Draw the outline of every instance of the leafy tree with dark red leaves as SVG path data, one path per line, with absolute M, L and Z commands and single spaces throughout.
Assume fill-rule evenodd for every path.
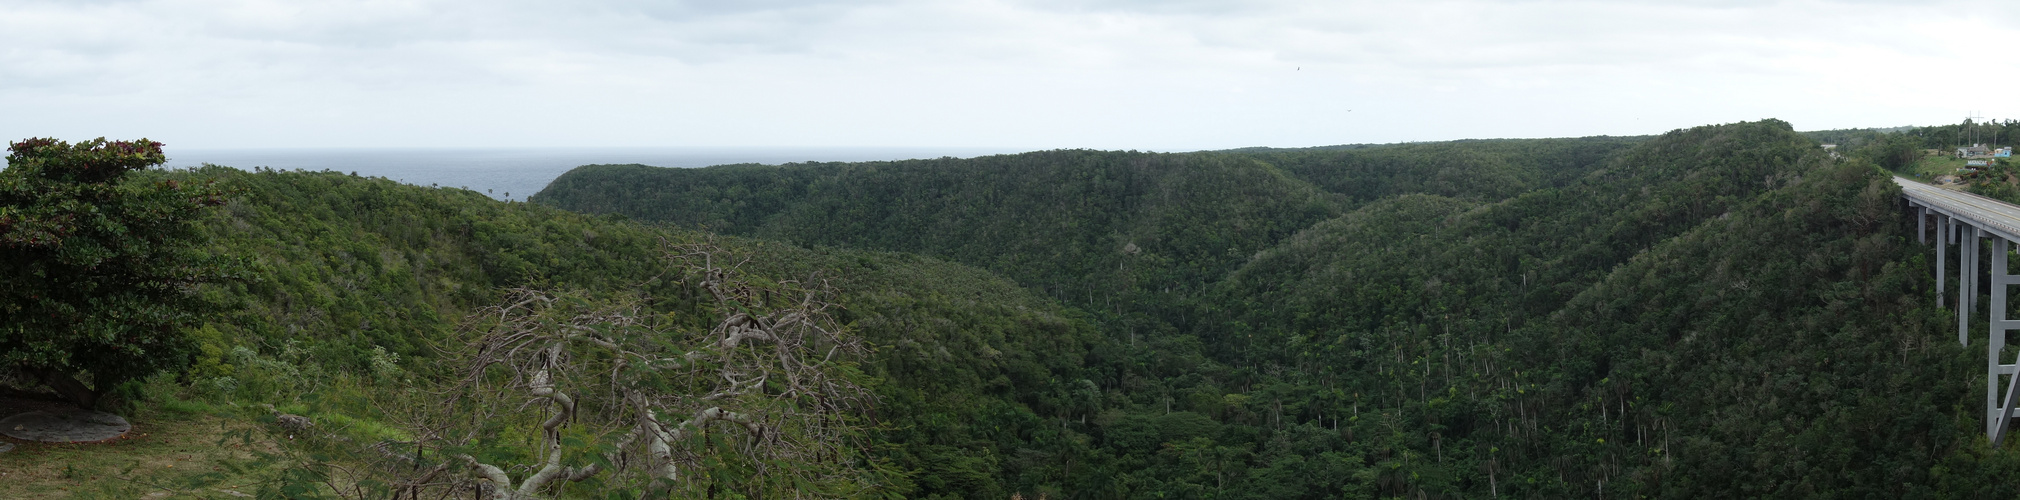
M 209 209 L 227 201 L 220 186 L 134 174 L 165 162 L 161 143 L 146 140 L 110 142 L 102 138 L 73 144 L 49 138 L 34 138 L 10 143 L 7 169 L 0 171 L 0 369 L 11 369 L 42 383 L 81 407 L 96 407 L 99 396 L 119 383 L 187 365 L 192 344 L 182 332 L 216 311 L 216 305 L 199 297 L 196 286 L 229 277 L 230 259 L 198 250 L 198 222 Z

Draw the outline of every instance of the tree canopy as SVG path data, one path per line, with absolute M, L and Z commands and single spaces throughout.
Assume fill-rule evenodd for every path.
M 1980 436 L 1983 352 L 1956 346 L 1951 314 L 1930 300 L 1932 249 L 1916 243 L 1880 157 L 1828 152 L 1781 121 L 1684 128 L 1654 137 L 1491 141 L 1175 154 L 1065 150 L 969 159 L 668 169 L 606 165 L 575 170 L 530 203 L 503 203 L 466 190 L 431 189 L 338 173 L 211 168 L 142 174 L 131 182 L 213 181 L 236 190 L 223 215 L 203 222 L 208 253 L 248 256 L 252 279 L 199 288 L 239 307 L 199 329 L 181 397 L 275 406 L 329 423 L 328 436 L 280 443 L 330 458 L 289 463 L 311 482 L 345 483 L 336 470 L 447 494 L 480 482 L 564 497 L 634 496 L 648 489 L 626 474 L 677 462 L 693 495 L 812 496 L 832 493 L 930 498 L 1483 498 L 1792 496 L 1922 498 L 2011 496 L 2020 473 L 2020 449 L 1989 447 Z M 781 317 L 782 291 L 818 279 L 834 325 L 865 348 L 795 351 L 869 394 L 820 417 L 843 423 L 834 434 L 775 434 L 716 421 L 708 432 L 663 441 L 671 454 L 639 462 L 639 409 L 609 405 L 637 388 L 601 383 L 615 376 L 672 387 L 734 387 L 752 400 L 706 399 L 717 390 L 655 392 L 667 422 L 704 416 L 709 408 L 766 414 L 829 397 L 753 379 L 734 364 L 680 362 L 738 317 Z M 581 303 L 547 312 L 623 310 L 623 317 L 538 332 L 618 332 L 671 371 L 617 371 L 626 355 L 594 343 L 516 351 L 521 370 L 472 379 L 459 349 L 495 343 L 499 323 L 558 316 L 513 309 L 523 290 L 558 290 Z M 755 300 L 723 302 L 700 276 L 666 272 L 665 250 L 706 242 L 734 256 Z M 398 427 L 417 408 L 458 416 L 493 407 L 483 426 Z M 460 453 L 499 469 L 496 476 L 420 479 Z M 443 402 L 447 381 L 482 379 L 496 397 Z M 783 470 L 835 479 L 812 488 L 758 473 Z M 765 442 L 836 452 L 764 455 Z
M 165 162 L 160 143 L 146 140 L 114 141 L 99 139 L 74 144 L 40 137 L 11 143 L 7 168 L 0 177 L 0 304 L 0 362 L 33 376 L 83 406 L 94 406 L 97 395 L 120 382 L 188 364 L 191 345 L 180 331 L 199 324 L 210 307 L 193 286 L 225 277 L 227 258 L 196 251 L 205 209 L 226 203 L 225 193 L 210 183 L 168 179 L 131 180 L 130 173 Z M 89 381 L 76 380 L 77 374 L 89 374 Z
M 671 169 L 588 167 L 558 179 L 536 202 L 815 245 L 921 252 L 997 271 L 1087 313 L 1102 334 L 1075 370 L 1058 371 L 1035 402 L 975 415 L 974 426 L 933 426 L 898 434 L 897 463 L 916 464 L 920 496 L 983 498 L 1003 490 L 1078 498 L 1249 498 L 1675 496 L 1761 495 L 1932 496 L 2016 472 L 1953 420 L 1972 417 L 1970 354 L 1938 343 L 1924 248 L 1908 245 L 1886 173 L 1864 158 L 1836 158 L 1782 121 L 1767 120 L 1678 130 L 1657 137 L 1489 141 L 1165 155 L 1097 152 L 1051 152 L 970 160 Z M 893 363 L 937 366 L 930 355 Z M 1795 464 L 1755 471 L 1759 463 Z

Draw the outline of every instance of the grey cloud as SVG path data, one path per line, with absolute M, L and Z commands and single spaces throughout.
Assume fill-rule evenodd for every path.
M 222 110 L 254 116 L 376 114 L 414 124 L 455 124 L 457 113 L 598 125 L 603 135 L 630 133 L 617 127 L 674 127 L 656 117 L 748 125 L 680 130 L 717 141 L 731 133 L 778 133 L 777 141 L 850 141 L 872 136 L 999 145 L 981 134 L 1026 135 L 1016 143 L 1047 145 L 1069 135 L 1231 137 L 1313 120 L 1343 130 L 1380 119 L 1371 103 L 1451 102 L 1504 92 L 1574 110 L 1578 100 L 1636 99 L 1649 92 L 1750 85 L 1761 95 L 1801 101 L 1788 84 L 1854 74 L 1820 62 L 1862 58 L 1890 61 L 1948 61 L 1967 56 L 1940 27 L 2011 8 L 1986 2 L 1789 1 L 1395 1 L 907 0 L 608 1 L 564 2 L 450 0 L 394 1 L 159 0 L 84 2 L 0 1 L 0 98 L 90 103 L 146 95 L 163 116 L 221 116 Z M 875 115 L 903 113 L 939 116 L 943 127 Z M 1664 113 L 1693 117 L 1720 104 L 1700 103 Z M 1354 121 L 1310 110 L 1357 109 Z M 952 109 L 998 117 L 961 126 L 971 118 Z M 477 129 L 505 126 L 472 120 L 462 126 Z M 805 128 L 774 124 L 783 113 Z M 2012 32 L 1994 24 L 1990 40 Z M 968 140 L 948 135 L 972 129 Z M 1047 120 L 1086 122 L 1068 127 Z

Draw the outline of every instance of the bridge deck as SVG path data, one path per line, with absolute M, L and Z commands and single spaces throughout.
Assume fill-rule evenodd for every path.
M 2009 241 L 2020 242 L 2020 206 L 1973 194 L 1939 188 L 1897 176 L 1894 181 L 1901 186 L 1904 195 L 1918 204 L 1952 217 L 1964 219 L 1977 226 Z
M 2008 317 L 2008 286 L 2020 285 L 2020 276 L 2009 272 L 2009 247 L 2020 240 L 2020 206 L 1976 195 L 1934 187 L 1897 176 L 1895 180 L 1911 203 L 1936 213 L 1934 246 L 1937 281 L 1936 298 L 1943 304 L 1943 279 L 1948 272 L 1946 256 L 1954 250 L 1957 254 L 1958 287 L 1956 300 L 1960 343 L 1968 346 L 1971 310 L 1979 300 L 1980 289 L 1989 288 L 1987 399 L 1986 430 L 1992 444 L 1998 446 L 2020 418 L 2020 363 L 2008 364 L 2002 360 L 2009 333 L 2020 329 L 2020 321 Z M 1917 221 L 1917 240 L 1927 233 L 1923 219 Z M 1981 257 L 1990 256 L 1990 269 L 1980 268 Z M 1992 237 L 1991 248 L 1984 248 L 1982 238 Z M 1947 248 L 1944 243 L 1953 239 L 1959 244 Z M 2005 390 L 2003 399 L 1999 389 L 2003 385 Z M 1925 217 L 1918 210 L 1917 219 Z M 2009 378 L 2002 384 L 2001 376 Z

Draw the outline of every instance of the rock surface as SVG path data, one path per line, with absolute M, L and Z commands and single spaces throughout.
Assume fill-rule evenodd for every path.
M 35 411 L 14 415 L 0 420 L 0 434 L 23 440 L 46 442 L 96 442 L 119 438 L 132 428 L 123 417 L 103 412 L 70 409 Z
M 276 414 L 276 421 L 278 425 L 290 431 L 297 432 L 305 432 L 314 426 L 313 421 L 306 417 L 290 414 Z

